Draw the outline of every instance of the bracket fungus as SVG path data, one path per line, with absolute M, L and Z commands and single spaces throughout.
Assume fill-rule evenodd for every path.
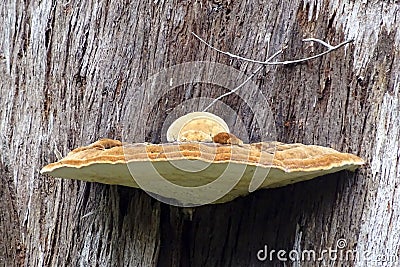
M 262 178 L 255 189 L 279 187 L 343 170 L 348 170 L 352 171 L 364 164 L 364 160 L 353 154 L 342 153 L 330 148 L 314 145 L 292 144 L 286 144 L 278 142 L 263 142 L 246 144 L 229 132 L 228 127 L 224 121 L 215 115 L 207 117 L 197 113 L 186 115 L 186 122 L 180 118 L 172 124 L 168 132 L 168 140 L 173 142 L 162 144 L 139 143 L 135 144 L 126 144 L 116 140 L 102 139 L 90 145 L 72 150 L 65 158 L 44 167 L 40 172 L 56 177 L 82 180 L 87 181 L 121 185 L 143 189 L 165 199 L 173 199 L 182 206 L 194 206 L 212 203 L 222 203 L 232 200 L 237 197 L 249 194 L 252 180 Z M 166 179 L 176 187 L 165 186 Z M 202 188 L 199 190 L 182 190 L 189 188 Z M 222 182 L 213 183 L 223 176 Z

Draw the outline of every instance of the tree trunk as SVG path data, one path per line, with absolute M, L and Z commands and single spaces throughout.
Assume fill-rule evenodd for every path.
M 1 142 L 0 165 L 0 266 L 282 266 L 286 264 L 294 266 L 371 266 L 380 261 L 393 266 L 399 264 L 400 178 L 399 28 L 400 8 L 396 1 L 307 1 L 167 1 L 45 1 L 1 1 L 0 17 L 0 134 Z M 239 91 L 246 96 L 231 95 L 221 100 L 235 112 L 235 117 L 227 116 L 231 129 L 251 141 L 259 141 L 268 129 L 259 118 L 273 116 L 277 141 L 292 143 L 318 144 L 359 155 L 368 163 L 355 173 L 342 172 L 278 189 L 261 190 L 226 204 L 207 205 L 196 208 L 191 220 L 181 208 L 161 203 L 140 190 L 125 187 L 58 179 L 40 175 L 41 167 L 56 160 L 57 151 L 64 155 L 77 146 L 86 145 L 104 137 L 119 139 L 128 137 L 131 142 L 163 142 L 163 128 L 168 114 L 199 109 L 204 98 L 216 98 L 229 90 L 220 86 L 197 82 L 176 86 L 166 93 L 156 88 L 145 91 L 144 83 L 153 81 L 155 74 L 181 63 L 200 61 L 219 62 L 248 75 L 259 65 L 227 57 L 208 48 L 191 35 L 192 30 L 219 48 L 249 58 L 263 60 L 287 44 L 288 48 L 276 59 L 285 60 L 302 57 L 324 51 L 320 44 L 301 43 L 303 38 L 316 37 L 335 45 L 347 39 L 354 39 L 353 43 L 322 57 L 301 64 L 269 67 L 252 79 L 266 99 L 255 99 L 245 86 Z M 317 259 L 291 259 L 307 250 L 316 251 Z M 266 247 L 270 251 L 286 250 L 286 255 L 273 253 L 270 259 L 260 259 Z M 338 249 L 337 258 L 323 251 Z M 210 112 L 220 113 L 223 108 L 217 105 Z M 240 129 L 238 121 L 242 122 L 244 130 Z

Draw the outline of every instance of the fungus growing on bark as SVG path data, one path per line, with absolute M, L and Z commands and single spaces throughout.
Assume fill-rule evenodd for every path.
M 211 113 L 207 112 L 193 112 L 185 115 L 179 118 L 173 122 L 170 126 L 167 131 L 167 138 L 168 142 L 172 142 L 176 141 L 183 142 L 192 141 L 213 142 L 212 138 L 216 135 L 221 132 L 225 132 L 229 133 L 229 129 L 227 125 L 224 120 L 217 116 Z
M 64 158 L 43 168 L 41 172 L 55 177 L 77 179 L 87 181 L 122 185 L 140 188 L 163 197 L 177 200 L 185 206 L 191 203 L 195 205 L 226 202 L 260 188 L 279 187 L 343 170 L 354 170 L 364 164 L 363 160 L 355 155 L 339 152 L 333 149 L 314 145 L 292 144 L 285 144 L 277 142 L 265 142 L 245 144 L 230 132 L 226 123 L 221 118 L 205 111 L 220 99 L 234 93 L 241 88 L 253 77 L 267 65 L 284 65 L 304 62 L 331 53 L 354 40 L 347 40 L 335 46 L 316 38 L 303 39 L 303 42 L 316 42 L 326 47 L 326 51 L 309 57 L 285 61 L 271 61 L 283 52 L 286 46 L 263 61 L 250 59 L 217 49 L 193 33 L 195 37 L 212 49 L 230 57 L 261 64 L 246 80 L 230 91 L 213 100 L 202 112 L 194 112 L 177 119 L 169 128 L 167 134 L 168 144 L 122 144 L 119 140 L 103 139 L 88 146 L 75 149 Z M 185 190 L 189 187 L 198 187 L 197 191 Z M 178 186 L 170 187 L 171 182 Z
M 319 176 L 344 170 L 353 171 L 365 162 L 354 154 L 342 153 L 330 148 L 314 145 L 292 144 L 285 144 L 277 142 L 262 142 L 250 144 L 243 144 L 240 139 L 229 133 L 228 126 L 219 117 L 200 114 L 185 115 L 187 121 L 180 118 L 172 124 L 168 132 L 168 140 L 177 142 L 162 144 L 152 144 L 146 143 L 126 144 L 116 140 L 102 139 L 88 146 L 78 148 L 73 150 L 64 158 L 43 168 L 40 173 L 56 177 L 73 179 L 110 184 L 116 184 L 143 189 L 136 178 L 147 179 L 152 187 L 146 190 L 167 198 L 174 198 L 184 205 L 188 203 L 203 203 L 197 194 L 192 194 L 177 188 L 175 192 L 166 187 L 160 176 L 168 181 L 181 187 L 193 187 L 206 185 L 224 175 L 226 180 L 222 183 L 217 183 L 200 197 L 210 199 L 210 203 L 223 203 L 248 194 L 251 183 L 255 176 L 263 178 L 257 188 L 273 188 L 311 179 Z M 213 194 L 220 193 L 227 190 L 220 198 L 213 199 Z M 187 171 L 195 166 L 197 171 Z M 233 187 L 226 187 L 227 183 L 231 183 Z M 200 130 L 202 137 L 198 138 Z M 209 138 L 215 142 L 208 142 Z M 194 137 L 188 138 L 192 133 Z
M 238 145 L 242 145 L 243 143 L 243 141 L 238 138 L 234 135 L 230 133 L 225 132 L 221 132 L 213 136 L 213 141 L 214 143 L 227 144 Z

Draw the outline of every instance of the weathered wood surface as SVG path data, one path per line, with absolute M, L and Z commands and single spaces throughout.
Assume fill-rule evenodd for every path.
M 341 238 L 347 240 L 346 250 L 356 249 L 360 257 L 346 261 L 345 257 L 317 262 L 294 262 L 295 266 L 344 265 L 372 266 L 361 255 L 369 251 L 370 260 L 379 255 L 399 256 L 400 231 L 399 150 L 400 133 L 399 74 L 400 8 L 396 1 L 208 1 L 32 1 L 20 2 L 2 0 L 0 4 L 0 130 L 1 145 L 0 230 L 0 265 L 43 266 L 257 266 L 284 265 L 275 258 L 273 262 L 258 262 L 257 252 L 267 244 L 269 249 L 301 250 L 312 249 L 319 253 L 326 249 L 334 249 Z M 279 189 L 261 191 L 228 204 L 197 208 L 191 222 L 181 209 L 161 204 L 142 191 L 126 188 L 56 179 L 39 175 L 40 167 L 57 159 L 55 149 L 65 155 L 70 149 L 90 143 L 102 137 L 121 138 L 129 114 L 138 114 L 128 130 L 131 141 L 160 141 L 163 123 L 167 114 L 185 100 L 200 97 L 216 97 L 225 92 L 224 88 L 196 83 L 177 87 L 153 106 L 146 105 L 156 91 L 145 91 L 139 86 L 157 72 L 180 63 L 195 61 L 211 61 L 229 65 L 249 75 L 257 66 L 220 55 L 201 44 L 190 34 L 193 30 L 219 48 L 250 58 L 265 59 L 268 45 L 272 54 L 286 43 L 289 47 L 280 59 L 296 58 L 323 50 L 319 45 L 302 45 L 301 38 L 316 37 L 335 44 L 354 37 L 354 43 L 333 53 L 305 64 L 283 67 L 270 67 L 253 79 L 267 99 L 270 110 L 255 110 L 266 116 L 271 111 L 274 119 L 277 138 L 281 141 L 323 145 L 362 156 L 369 163 L 354 176 L 350 173 L 341 173 Z M 250 134 L 249 140 L 260 139 L 248 106 L 235 95 L 222 100 L 234 109 Z M 233 117 L 230 125 L 236 125 Z

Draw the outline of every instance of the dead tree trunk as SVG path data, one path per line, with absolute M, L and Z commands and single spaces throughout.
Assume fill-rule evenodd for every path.
M 262 3 L 251 1 L 43 1 L 2 1 L 0 11 L 0 138 L 1 142 L 0 165 L 0 266 L 281 266 L 285 263 L 276 254 L 262 262 L 256 257 L 260 249 L 294 251 L 314 250 L 321 259 L 291 261 L 288 254 L 284 255 L 293 266 L 346 266 L 350 265 L 369 266 L 376 257 L 394 263 L 399 254 L 400 196 L 399 184 L 400 122 L 399 4 L 394 1 L 329 0 L 319 1 L 266 1 Z M 188 84 L 177 87 L 156 101 L 156 106 L 145 106 L 153 92 L 144 92 L 140 86 L 157 72 L 180 63 L 196 61 L 211 61 L 228 65 L 249 75 L 258 65 L 230 59 L 207 48 L 191 35 L 192 30 L 221 49 L 250 58 L 264 60 L 269 46 L 270 55 L 286 44 L 288 48 L 279 59 L 292 59 L 322 51 L 320 44 L 304 44 L 300 41 L 306 37 L 316 37 L 334 44 L 353 38 L 353 43 L 338 51 L 303 64 L 268 67 L 253 80 L 266 97 L 270 109 L 261 112 L 273 112 L 278 141 L 329 146 L 341 151 L 358 154 L 369 163 L 355 174 L 344 172 L 278 189 L 260 191 L 227 204 L 200 207 L 195 210 L 192 221 L 188 220 L 181 209 L 162 204 L 141 191 L 129 188 L 46 177 L 39 174 L 40 167 L 56 160 L 55 149 L 64 155 L 75 147 L 88 144 L 102 137 L 121 138 L 125 114 L 137 112 L 144 115 L 130 131 L 140 142 L 143 135 L 147 141 L 158 142 L 162 139 L 161 126 L 170 110 L 187 100 L 200 97 L 218 97 L 228 89 L 205 84 Z M 239 96 L 232 95 L 221 100 L 233 109 L 246 127 L 251 142 L 260 138 L 253 129 L 254 115 Z M 347 242 L 341 251 L 356 250 L 357 254 L 347 257 L 338 253 L 336 259 L 323 254 L 323 250 L 336 249 L 339 241 Z

